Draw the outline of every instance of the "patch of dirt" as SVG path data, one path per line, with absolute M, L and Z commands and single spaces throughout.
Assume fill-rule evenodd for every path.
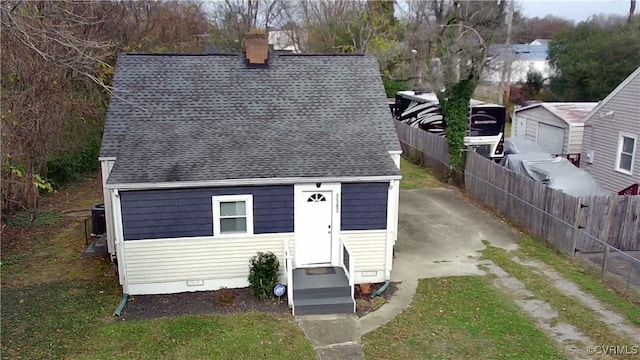
M 554 270 L 550 268 L 546 265 L 540 262 L 532 260 L 525 261 L 516 257 L 515 256 L 514 261 L 526 266 L 534 268 L 537 273 L 550 279 L 555 288 L 559 290 L 565 294 L 578 300 L 584 305 L 596 313 L 601 321 L 610 326 L 612 330 L 630 338 L 640 344 L 640 329 L 627 323 L 626 319 L 622 316 L 612 311 L 605 309 L 603 305 L 595 298 L 591 295 L 584 292 L 574 283 L 566 279 Z
M 354 295 L 356 302 L 356 314 L 358 317 L 362 317 L 376 310 L 385 304 L 392 296 L 397 289 L 397 283 L 391 283 L 385 292 L 380 296 L 373 299 L 372 300 L 370 296 L 384 285 L 384 283 L 372 283 L 371 286 L 370 294 L 365 294 L 361 293 L 360 289 L 357 285 L 356 288 L 355 295 Z
M 572 358 L 580 359 L 591 357 L 585 351 L 588 345 L 594 344 L 594 341 L 570 324 L 557 322 L 557 313 L 548 302 L 538 299 L 533 298 L 533 294 L 527 290 L 524 284 L 498 266 L 492 263 L 484 264 L 490 273 L 497 277 L 493 285 L 504 291 L 512 296 L 516 304 L 535 321 L 537 327 L 547 334 L 552 339 L 558 342 Z
M 130 296 L 125 308 L 120 317 L 121 320 L 130 319 L 146 319 L 160 317 L 169 317 L 190 314 L 224 314 L 241 312 L 256 311 L 275 313 L 290 313 L 286 295 L 282 296 L 280 302 L 276 299 L 269 301 L 261 301 L 253 296 L 247 287 L 238 289 L 223 289 L 216 291 L 202 291 L 185 293 Z M 217 295 L 220 291 L 231 292 L 233 296 L 233 302 L 227 305 L 218 305 Z

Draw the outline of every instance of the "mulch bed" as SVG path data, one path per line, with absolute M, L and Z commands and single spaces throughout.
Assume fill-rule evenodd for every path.
M 385 292 L 379 298 L 373 299 L 370 298 L 370 294 L 369 295 L 365 295 L 360 292 L 358 286 L 356 286 L 355 298 L 357 303 L 356 310 L 356 314 L 358 317 L 362 317 L 376 310 L 386 303 L 390 299 L 397 289 L 397 283 L 391 283 Z M 372 283 L 370 292 L 372 294 L 383 286 L 384 283 Z
M 215 291 L 204 291 L 185 293 L 130 296 L 125 308 L 120 316 L 120 320 L 133 319 L 145 319 L 161 317 L 169 317 L 190 314 L 224 314 L 253 311 L 272 313 L 290 313 L 291 311 L 287 304 L 286 294 L 282 296 L 280 302 L 276 299 L 264 302 L 251 295 L 248 288 L 226 289 Z M 361 317 L 377 309 L 390 299 L 396 289 L 396 284 L 392 283 L 382 296 L 376 299 L 370 299 L 370 295 L 361 294 L 357 285 L 355 296 L 358 305 L 356 315 Z M 226 305 L 217 300 L 222 292 L 233 293 L 233 302 Z M 382 287 L 383 283 L 373 283 L 371 287 L 371 294 Z
M 290 313 L 286 295 L 282 296 L 280 302 L 276 299 L 264 302 L 251 295 L 248 288 L 228 289 L 214 291 L 203 291 L 186 293 L 130 296 L 125 308 L 120 317 L 121 320 L 130 319 L 144 319 L 160 317 L 167 317 L 191 314 L 223 314 L 253 311 L 258 311 L 272 313 Z M 228 305 L 218 304 L 217 297 L 221 291 L 232 292 L 234 301 Z

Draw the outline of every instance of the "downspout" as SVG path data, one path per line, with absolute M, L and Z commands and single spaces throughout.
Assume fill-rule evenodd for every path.
M 386 280 L 381 288 L 380 288 L 374 292 L 371 296 L 371 298 L 374 298 L 382 295 L 389 287 L 391 282 L 390 280 Z
M 126 305 L 128 298 L 128 294 L 123 294 L 123 295 L 120 303 L 116 309 L 113 314 L 113 316 L 120 316 Z
M 377 290 L 371 294 L 370 298 L 374 298 L 380 296 L 389 288 L 391 281 L 391 271 L 389 271 L 389 277 L 385 281 L 382 287 Z M 387 231 L 387 240 L 389 244 L 391 241 L 391 237 L 389 234 L 390 230 L 389 228 L 392 222 L 395 221 L 397 225 L 397 221 L 395 216 L 391 216 L 391 214 L 388 214 Z M 390 250 L 388 247 L 387 251 L 391 250 L 391 254 L 387 254 L 387 265 L 391 261 L 393 261 L 393 254 L 394 244 L 392 244 Z M 395 183 L 392 181 L 390 184 L 389 192 L 394 191 L 394 187 L 399 187 L 399 180 Z M 395 196 L 387 198 L 396 202 L 395 208 L 396 214 L 399 210 L 399 201 L 396 201 Z M 392 227 L 397 231 L 396 226 Z

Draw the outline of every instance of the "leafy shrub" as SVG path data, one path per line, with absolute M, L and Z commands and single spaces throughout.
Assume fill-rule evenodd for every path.
M 94 140 L 84 147 L 72 153 L 71 152 L 60 156 L 47 159 L 47 179 L 57 188 L 69 182 L 77 179 L 79 175 L 99 168 L 99 163 L 98 159 L 100 148 L 100 141 Z
M 218 306 L 220 306 L 224 307 L 233 305 L 233 304 L 235 300 L 235 295 L 233 291 L 233 290 L 224 287 L 215 292 L 215 301 Z
M 16 214 L 7 220 L 7 226 L 11 228 L 17 228 L 21 229 L 26 228 L 41 227 L 53 225 L 62 219 L 62 215 L 50 210 L 41 210 L 27 209 Z
M 261 300 L 265 301 L 273 297 L 273 289 L 278 282 L 278 278 L 280 265 L 277 256 L 270 252 L 258 252 L 256 256 L 253 256 L 250 260 L 249 268 L 250 268 L 248 280 L 251 294 Z
M 399 91 L 406 90 L 406 86 L 404 82 L 393 80 L 387 79 L 383 80 L 386 93 L 388 98 L 395 98 L 397 92 Z

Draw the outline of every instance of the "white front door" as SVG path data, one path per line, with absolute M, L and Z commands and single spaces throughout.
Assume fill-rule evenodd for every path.
M 331 263 L 332 243 L 332 191 L 303 191 L 300 205 L 301 209 L 295 213 L 301 217 L 299 224 L 301 228 L 296 230 L 297 251 L 296 256 L 301 266 L 328 264 Z

